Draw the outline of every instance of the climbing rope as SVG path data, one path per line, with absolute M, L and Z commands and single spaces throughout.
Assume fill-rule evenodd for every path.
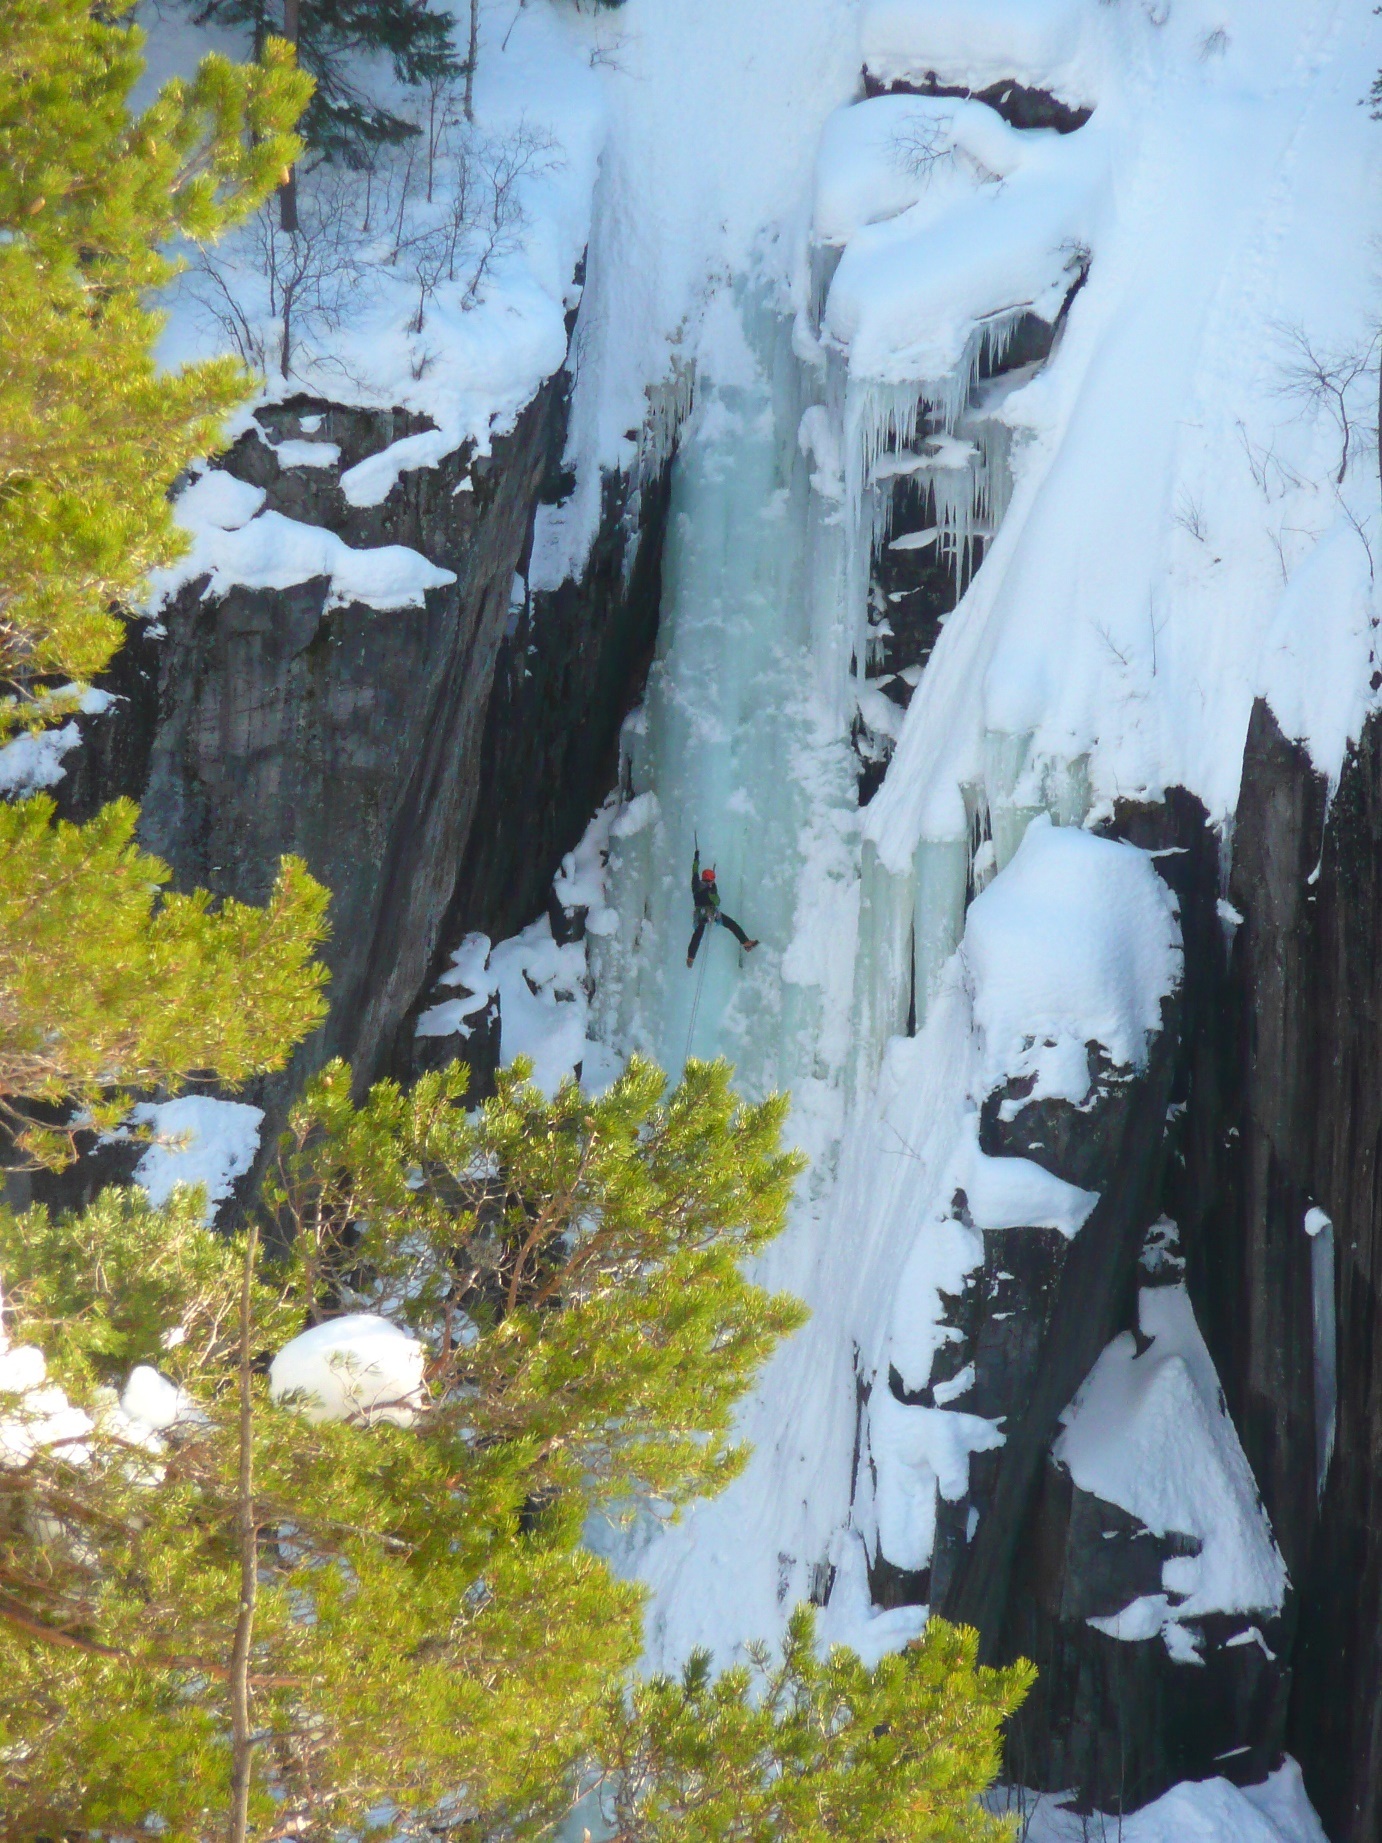
M 700 967 L 683 1060 L 683 1066 L 689 1058 L 704 982 L 710 947 L 710 930 L 707 929 L 705 938 L 701 942 L 698 954 Z

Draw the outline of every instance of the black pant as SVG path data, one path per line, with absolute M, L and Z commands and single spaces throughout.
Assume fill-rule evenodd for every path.
M 714 923 L 727 928 L 734 936 L 741 946 L 748 945 L 748 937 L 738 923 L 722 911 L 699 911 L 688 949 L 688 960 L 693 960 L 698 950 L 707 926 Z

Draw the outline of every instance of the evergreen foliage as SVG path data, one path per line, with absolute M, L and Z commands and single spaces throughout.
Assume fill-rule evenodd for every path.
M 515 1070 L 473 1117 L 462 1111 L 463 1071 L 431 1076 L 410 1096 L 385 1083 L 354 1108 L 345 1069 L 329 1068 L 300 1104 L 282 1146 L 266 1233 L 297 1224 L 298 1240 L 255 1272 L 247 1319 L 255 1367 L 307 1321 L 369 1304 L 426 1334 L 427 1396 L 412 1425 L 314 1423 L 252 1381 L 256 1604 L 248 1667 L 255 1760 L 250 1832 L 319 1836 L 389 1799 L 403 1812 L 530 1828 L 567 1802 L 610 1693 L 638 1654 L 640 1595 L 578 1544 L 585 1515 L 636 1496 L 673 1502 L 726 1478 L 741 1457 L 727 1438 L 730 1405 L 800 1309 L 747 1283 L 737 1263 L 780 1229 L 798 1160 L 777 1150 L 782 1101 L 740 1107 L 722 1065 L 695 1065 L 665 1102 L 661 1075 L 640 1062 L 598 1100 L 569 1084 L 550 1103 Z M 222 1833 L 234 1760 L 227 1740 L 238 1602 L 237 1302 L 246 1250 L 205 1230 L 195 1197 L 155 1212 L 129 1193 L 107 1192 L 82 1217 L 0 1216 L 9 1335 L 44 1346 L 52 1375 L 98 1424 L 74 1448 L 34 1442 L 23 1462 L 0 1464 L 0 1741 L 9 1782 L 1 1838 L 115 1827 L 128 1834 L 153 1812 L 170 1842 Z M 185 1417 L 149 1451 L 112 1412 L 112 1390 L 144 1362 L 186 1390 Z
M 69 706 L 60 698 L 33 699 L 36 681 L 91 678 L 107 664 L 123 634 L 112 604 L 130 598 L 149 569 L 173 560 L 186 543 L 171 519 L 166 491 L 183 467 L 215 446 L 222 417 L 244 396 L 248 380 L 230 359 L 160 374 L 151 355 L 161 322 L 145 299 L 174 273 L 169 238 L 211 238 L 260 204 L 300 149 L 292 129 L 310 87 L 281 40 L 266 41 L 261 65 L 247 68 L 208 56 L 192 81 L 174 80 L 138 118 L 128 114 L 128 99 L 142 67 L 142 33 L 118 21 L 128 5 L 90 7 L 85 0 L 7 0 L 0 26 L 0 675 L 15 695 L 0 707 L 0 734 L 61 719 Z
M 24 1149 L 50 1163 L 70 1157 L 70 1133 L 38 1125 L 18 1103 L 76 1101 L 97 1129 L 116 1126 L 129 1104 L 120 1089 L 177 1086 L 189 1074 L 213 1068 L 230 1083 L 285 1063 L 293 1045 L 314 1028 L 324 1013 L 325 970 L 312 956 L 325 935 L 326 893 L 295 859 L 285 859 L 267 905 L 262 909 L 227 900 L 214 907 L 206 893 L 170 894 L 168 868 L 132 842 L 137 810 L 129 801 L 114 802 L 83 827 L 53 822 L 53 802 L 42 795 L 0 807 L 0 1112 L 17 1128 Z
M 780 1660 L 754 1646 L 751 1663 L 712 1679 L 706 1654 L 693 1655 L 680 1681 L 658 1677 L 608 1701 L 600 1754 L 609 1774 L 613 1843 L 826 1843 L 829 1838 L 861 1843 L 996 1843 L 1013 1835 L 1012 1823 L 988 1814 L 977 1801 L 1000 1767 L 1000 1725 L 1022 1703 L 1036 1673 L 1024 1662 L 1000 1671 L 976 1665 L 978 1633 L 933 1618 L 919 1640 L 870 1669 L 843 1646 L 817 1655 L 814 1610 L 800 1606 L 791 1617 Z
M 52 680 L 91 678 L 107 664 L 124 633 L 114 602 L 133 594 L 149 567 L 170 561 L 186 542 L 172 522 L 167 491 L 185 464 L 217 443 L 222 415 L 246 394 L 249 380 L 232 360 L 161 374 L 152 355 L 161 322 L 145 298 L 174 273 L 168 239 L 212 237 L 259 205 L 301 146 L 291 129 L 310 89 L 282 41 L 268 41 L 257 69 L 209 56 L 192 79 L 169 82 L 139 117 L 128 114 L 129 94 L 142 68 L 142 34 L 120 21 L 129 7 L 76 0 L 11 0 L 0 23 L 0 683 L 0 738 L 63 719 L 81 691 Z M 311 958 L 323 937 L 326 895 L 295 861 L 285 861 L 266 909 L 165 892 L 169 870 L 134 847 L 135 808 L 121 801 L 84 828 L 53 824 L 53 802 L 40 796 L 0 807 L 0 1116 L 30 1155 L 52 1163 L 70 1156 L 71 1134 L 35 1124 L 30 1105 L 75 1099 L 99 1128 L 124 1113 L 123 1087 L 176 1086 L 191 1073 L 217 1071 L 230 1082 L 280 1065 L 323 1014 L 323 971 Z
M 306 143 L 324 156 L 354 166 L 367 164 L 374 149 L 406 140 L 420 132 L 417 124 L 385 107 L 360 85 L 360 67 L 370 52 L 388 56 L 398 81 L 412 86 L 437 85 L 461 77 L 466 67 L 453 48 L 451 15 L 433 9 L 428 0 L 299 0 L 296 40 L 299 63 L 316 85 L 301 126 Z M 285 25 L 282 0 L 190 0 L 197 21 L 250 28 L 257 46 Z

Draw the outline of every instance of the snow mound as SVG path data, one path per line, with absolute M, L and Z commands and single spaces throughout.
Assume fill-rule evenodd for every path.
M 204 1186 L 207 1224 L 214 1222 L 218 1205 L 230 1197 L 235 1181 L 251 1169 L 258 1149 L 263 1110 L 252 1105 L 202 1096 L 184 1096 L 165 1103 L 140 1103 L 131 1112 L 133 1122 L 150 1127 L 155 1141 L 143 1155 L 133 1175 L 155 1207 L 163 1206 L 177 1186 Z
M 962 951 L 974 990 L 974 1018 L 983 1043 L 979 1074 L 985 1093 L 1011 1074 L 1037 1074 L 1037 1093 L 1059 1094 L 1079 1105 L 1089 1092 L 1087 1060 L 1077 1052 L 1090 1041 L 1102 1045 L 1116 1066 L 1144 1067 L 1149 1039 L 1161 1026 L 1161 1003 L 1179 983 L 1183 960 L 1175 900 L 1145 851 L 1073 828 L 1055 826 L 1043 815 L 1031 823 L 1013 859 L 969 908 Z
M 336 1421 L 388 1422 L 400 1426 L 411 1426 L 422 1400 L 424 1355 L 421 1344 L 402 1329 L 374 1313 L 345 1315 L 310 1328 L 284 1346 L 270 1365 L 270 1392 L 275 1401 L 294 1395 L 302 1412 L 313 1422 Z
M 1094 228 L 1094 202 L 1105 157 L 1100 141 L 1080 134 L 1013 130 L 986 104 L 949 99 L 888 97 L 862 103 L 851 113 L 863 119 L 847 131 L 842 123 L 823 141 L 817 184 L 817 218 L 834 241 L 850 236 L 828 294 L 823 328 L 829 342 L 847 352 L 851 378 L 925 385 L 927 396 L 949 401 L 958 376 L 966 379 L 985 342 L 1001 351 L 1007 330 L 1024 312 L 1054 322 L 1087 257 Z M 902 208 L 908 181 L 916 199 Z
M 861 23 L 862 44 L 867 71 L 880 83 L 935 80 L 941 84 L 981 89 L 1004 79 L 1057 93 L 1068 101 L 1093 102 L 1094 81 L 1084 52 L 1085 25 L 1090 0 L 868 0 Z
M 1024 1794 L 1022 1807 L 1025 1843 L 1141 1843 L 1325 1843 L 1325 1834 L 1305 1792 L 1297 1763 L 1289 1758 L 1260 1785 L 1238 1787 L 1223 1779 L 1181 1783 L 1132 1815 L 1081 1815 L 1062 1806 L 1059 1794 Z M 1017 1799 L 1011 1795 L 1010 1810 L 1018 1810 Z
M 1192 1637 L 1179 1623 L 1211 1612 L 1280 1612 L 1287 1585 L 1286 1572 L 1184 1286 L 1143 1289 L 1138 1302 L 1141 1332 L 1152 1341 L 1139 1357 L 1133 1334 L 1124 1332 L 1107 1347 L 1063 1416 L 1065 1426 L 1052 1451 L 1082 1490 L 1125 1509 L 1157 1535 L 1177 1533 L 1199 1539 L 1199 1554 L 1163 1563 L 1163 1595 L 1146 1596 L 1110 1619 L 1090 1621 L 1113 1637 L 1134 1640 L 1162 1633 L 1173 1656 L 1190 1662 Z
M 935 217 L 956 200 L 972 198 L 977 180 L 1002 178 L 1021 164 L 1026 155 L 1025 138 L 986 105 L 971 101 L 885 94 L 836 110 L 825 123 L 817 156 L 813 220 L 815 237 L 826 244 L 844 243 L 866 225 L 896 216 L 926 201 L 928 217 Z
M 78 1464 L 90 1457 L 84 1439 L 94 1428 L 90 1416 L 70 1403 L 63 1388 L 46 1383 L 46 1358 L 37 1346 L 12 1344 L 0 1322 L 0 1467 L 21 1467 L 29 1461 L 40 1446 L 61 1446 L 64 1457 Z
M 156 613 L 186 584 L 205 576 L 204 597 L 223 596 L 231 587 L 280 590 L 323 577 L 331 579 L 327 607 L 358 603 L 381 611 L 423 606 L 425 591 L 455 583 L 455 573 L 433 565 L 421 553 L 400 544 L 356 550 L 322 527 L 306 524 L 274 511 L 260 512 L 265 493 L 214 468 L 192 483 L 177 500 L 174 515 L 193 540 L 187 553 L 176 565 L 151 573 L 147 612 Z
M 1026 1227 L 1055 1229 L 1070 1240 L 1081 1230 L 1099 1199 L 1099 1193 L 1087 1191 L 1056 1176 L 1032 1160 L 1017 1156 L 989 1157 L 978 1150 L 976 1135 L 965 1191 L 975 1229 L 995 1231 Z M 975 1116 L 969 1116 L 968 1133 L 975 1134 Z

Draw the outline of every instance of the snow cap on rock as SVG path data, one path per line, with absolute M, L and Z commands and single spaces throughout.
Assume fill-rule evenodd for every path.
M 1085 1059 L 1068 1053 L 1092 1041 L 1102 1045 L 1116 1066 L 1144 1067 L 1149 1039 L 1161 1028 L 1161 1001 L 1179 985 L 1183 963 L 1177 905 L 1147 852 L 1073 828 L 1055 826 L 1043 815 L 1031 823 L 1013 859 L 969 908 L 962 952 L 974 989 L 974 1018 L 982 1034 L 982 1076 L 985 1092 L 1010 1075 L 1037 1074 L 1035 1095 L 1058 1094 L 1078 1105 L 1088 1092 Z

